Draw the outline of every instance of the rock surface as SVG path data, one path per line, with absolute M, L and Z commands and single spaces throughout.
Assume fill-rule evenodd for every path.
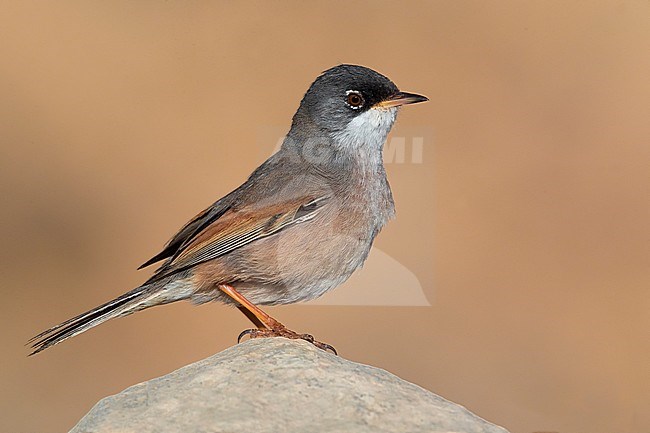
M 248 341 L 164 376 L 131 387 L 116 395 L 104 398 L 72 429 L 70 433 L 161 433 L 172 432 L 195 433 L 238 432 L 300 433 L 351 432 L 419 432 L 508 433 L 504 429 L 491 424 L 459 406 L 383 370 L 349 361 L 318 349 L 306 342 L 275 338 L 267 338 Z

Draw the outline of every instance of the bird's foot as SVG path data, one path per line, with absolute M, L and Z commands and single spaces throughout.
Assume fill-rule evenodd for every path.
M 326 343 L 315 340 L 313 336 L 309 334 L 299 334 L 281 325 L 271 329 L 266 328 L 260 329 L 248 329 L 243 331 L 238 337 L 237 341 L 240 343 L 243 337 L 248 336 L 250 339 L 257 338 L 282 337 L 292 339 L 301 339 L 309 342 L 320 349 L 327 351 L 331 351 L 333 354 L 338 355 L 334 347 Z

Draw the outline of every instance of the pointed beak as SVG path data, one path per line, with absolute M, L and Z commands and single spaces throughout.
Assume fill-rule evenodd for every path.
M 372 108 L 385 108 L 396 107 L 404 105 L 425 102 L 429 100 L 427 97 L 420 95 L 411 93 L 403 92 L 397 92 L 377 104 Z

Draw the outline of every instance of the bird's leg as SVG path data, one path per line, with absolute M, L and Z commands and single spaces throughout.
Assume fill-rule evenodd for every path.
M 239 308 L 257 327 L 257 329 L 249 329 L 242 332 L 237 339 L 239 343 L 243 337 L 247 335 L 251 338 L 274 337 L 278 336 L 293 339 L 302 339 L 311 343 L 322 350 L 329 350 L 336 354 L 338 353 L 331 345 L 317 341 L 309 334 L 300 334 L 288 329 L 281 323 L 266 313 L 247 299 L 230 285 L 222 284 L 217 287 L 223 292 L 237 303 Z
M 237 305 L 237 308 L 253 323 L 254 323 L 258 330 L 259 329 L 267 329 L 266 327 L 252 312 L 245 308 L 240 304 L 241 305 Z

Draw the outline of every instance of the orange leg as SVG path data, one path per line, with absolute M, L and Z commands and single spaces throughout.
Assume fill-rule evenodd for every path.
M 274 329 L 278 327 L 284 327 L 281 323 L 277 321 L 247 299 L 231 286 L 226 284 L 219 285 L 219 289 L 239 304 L 241 310 L 246 311 L 244 314 L 259 327 L 260 323 L 269 329 Z M 250 315 L 251 315 L 258 320 L 256 321 L 251 319 Z M 246 312 L 250 313 L 249 316 Z
M 267 329 L 266 325 L 265 325 L 254 315 L 248 310 L 240 305 L 236 307 L 259 329 Z
M 252 303 L 230 285 L 222 284 L 218 286 L 220 290 L 226 294 L 238 304 L 238 308 L 256 325 L 258 329 L 249 329 L 242 332 L 238 338 L 238 342 L 247 334 L 250 338 L 271 337 L 278 336 L 293 339 L 302 339 L 310 342 L 320 349 L 329 350 L 336 354 L 337 352 L 331 345 L 314 340 L 313 336 L 306 334 L 299 334 L 286 328 L 284 325 L 269 315 Z

